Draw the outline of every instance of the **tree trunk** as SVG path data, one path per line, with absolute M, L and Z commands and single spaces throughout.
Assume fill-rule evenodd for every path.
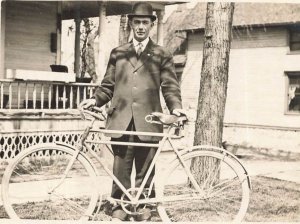
M 119 45 L 121 45 L 127 43 L 129 38 L 130 32 L 130 28 L 128 22 L 127 16 L 125 15 L 121 15 L 120 21 L 119 36 Z
M 197 117 L 195 127 L 194 145 L 211 145 L 221 147 L 222 144 L 223 123 L 225 107 L 228 77 L 229 58 L 231 39 L 231 31 L 234 7 L 234 3 L 224 2 L 213 2 L 207 4 L 206 26 L 205 29 L 202 68 L 197 113 Z M 206 170 L 216 170 L 215 180 L 211 180 L 214 182 L 218 179 L 219 173 L 219 167 L 216 161 L 206 158 L 202 160 L 193 161 L 191 167 L 192 172 L 196 174 L 198 181 L 202 181 L 206 178 L 207 174 Z
M 82 18 L 84 30 L 85 31 L 81 32 L 81 39 L 82 43 L 81 52 L 81 76 L 79 77 L 84 77 L 85 73 L 87 69 L 87 64 L 88 64 L 86 59 L 87 51 L 87 43 L 89 35 L 91 32 L 90 22 L 88 18 L 84 18 L 83 20 Z
M 95 58 L 94 51 L 94 42 L 95 38 L 98 34 L 97 30 L 95 31 L 94 31 L 96 28 L 92 21 L 88 18 L 84 18 L 85 19 L 82 19 L 83 23 L 81 35 L 81 45 L 82 43 L 81 52 L 81 74 L 80 78 L 81 78 L 85 77 L 85 73 L 88 73 L 92 79 L 94 83 L 96 83 L 98 78 L 96 72 Z
M 95 56 L 94 51 L 95 42 L 94 42 L 96 37 L 98 34 L 97 30 L 96 32 L 89 36 L 87 43 L 87 52 L 86 56 L 87 64 L 87 71 L 91 77 L 93 83 L 97 83 L 98 79 L 98 77 L 96 71 Z

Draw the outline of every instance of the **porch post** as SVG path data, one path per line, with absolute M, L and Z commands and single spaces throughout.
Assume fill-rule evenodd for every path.
M 75 25 L 75 48 L 74 69 L 75 74 L 76 72 L 76 77 L 80 77 L 80 33 L 81 35 L 80 28 L 81 19 L 80 16 L 80 10 L 77 6 L 76 10 Z
M 62 9 L 62 2 L 60 1 L 56 4 L 58 4 L 57 9 L 57 26 L 56 30 L 57 28 L 56 34 L 57 32 L 57 45 L 56 60 L 56 64 L 61 64 L 61 29 L 62 15 L 61 17 Z
M 98 49 L 98 72 L 97 82 L 100 82 L 102 79 L 104 75 L 105 71 L 105 50 L 104 35 L 106 16 L 106 9 L 107 3 L 105 2 L 99 2 L 99 26 L 98 31 L 99 35 L 98 44 L 99 44 Z
M 0 49 L 0 79 L 2 79 L 6 78 L 5 71 L 5 32 L 6 8 L 6 2 L 2 1 L 1 3 L 0 1 L 1 6 L 0 13 Z
M 163 46 L 163 19 L 165 12 L 165 10 L 158 10 L 156 11 L 157 17 L 157 43 L 162 46 Z

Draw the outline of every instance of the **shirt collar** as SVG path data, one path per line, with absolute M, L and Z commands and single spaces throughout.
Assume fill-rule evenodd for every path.
M 136 50 L 137 50 L 138 46 L 139 43 L 142 43 L 142 50 L 144 50 L 148 43 L 150 39 L 148 36 L 146 39 L 141 42 L 139 42 L 134 38 L 133 39 L 133 44 Z

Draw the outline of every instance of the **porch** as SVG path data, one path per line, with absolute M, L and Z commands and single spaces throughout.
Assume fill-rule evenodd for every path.
M 86 125 L 86 121 L 81 120 L 78 108 L 79 102 L 92 96 L 97 84 L 87 83 L 69 83 L 45 81 L 17 80 L 10 80 L 6 79 L 0 81 L 0 160 L 9 160 L 15 157 L 21 151 L 32 145 L 41 143 L 64 142 L 71 145 L 75 145 L 79 142 L 81 134 Z
M 81 61 L 80 54 L 80 25 L 83 18 L 95 17 L 99 18 L 98 34 L 99 36 L 95 52 L 98 56 L 96 70 L 97 82 L 101 81 L 106 69 L 105 51 L 107 47 L 103 37 L 107 28 L 106 20 L 108 16 L 122 15 L 123 20 L 130 11 L 134 2 L 122 1 L 50 1 L 46 2 L 36 1 L 5 1 L 1 3 L 0 62 L 0 160 L 9 160 L 13 158 L 21 151 L 34 144 L 59 141 L 74 145 L 80 140 L 80 136 L 86 124 L 81 119 L 77 108 L 81 101 L 92 96 L 98 84 L 76 82 L 75 77 L 81 77 L 80 68 Z M 74 20 L 74 30 L 75 34 L 73 50 L 72 65 L 67 71 L 56 73 L 50 69 L 51 65 L 59 66 L 64 65 L 62 47 L 63 43 L 62 34 L 62 20 Z M 176 2 L 162 1 L 150 1 L 157 17 L 156 26 L 156 35 L 154 40 L 163 45 L 163 18 L 166 5 L 176 4 Z M 124 41 L 128 41 L 130 35 L 126 21 L 120 25 L 118 37 Z M 22 76 L 17 76 L 18 71 Z
M 77 109 L 80 102 L 85 99 L 90 98 L 93 94 L 97 84 L 89 83 L 68 83 L 48 81 L 14 80 L 4 79 L 0 80 L 0 114 L 6 117 L 0 116 L 1 119 L 20 114 L 27 115 L 49 112 L 61 111 L 66 113 L 70 112 L 70 109 Z

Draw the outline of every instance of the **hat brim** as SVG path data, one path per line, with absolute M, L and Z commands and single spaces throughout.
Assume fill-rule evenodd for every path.
M 134 17 L 148 17 L 153 21 L 157 20 L 156 19 L 156 16 L 154 15 L 147 15 L 133 14 L 127 14 L 127 16 L 130 20 L 131 19 Z

